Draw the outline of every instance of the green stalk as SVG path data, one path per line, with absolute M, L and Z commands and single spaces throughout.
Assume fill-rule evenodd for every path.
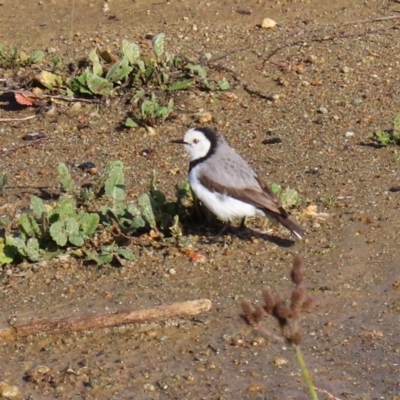
M 311 397 L 312 400 L 318 400 L 318 397 L 313 384 L 312 381 L 310 374 L 305 363 L 299 346 L 297 345 L 293 345 L 295 349 L 298 363 L 302 372 L 302 374 L 309 390 Z

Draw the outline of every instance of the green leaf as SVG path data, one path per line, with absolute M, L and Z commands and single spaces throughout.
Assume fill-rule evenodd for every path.
M 218 81 L 218 85 L 220 90 L 224 91 L 225 90 L 229 90 L 230 88 L 230 84 L 226 79 L 226 78 L 221 79 L 223 80 Z
M 283 192 L 281 196 L 282 206 L 285 208 L 289 208 L 297 206 L 299 206 L 301 202 L 300 199 L 298 192 L 294 189 L 286 188 Z
M 272 183 L 270 187 L 272 192 L 274 195 L 278 195 L 281 191 L 281 186 L 279 184 L 273 183 Z
M 75 236 L 79 235 L 79 224 L 77 220 L 74 218 L 70 217 L 65 220 L 65 232 L 67 236 L 68 237 Z
M 100 219 L 98 214 L 96 213 L 82 213 L 78 216 L 80 216 L 81 221 L 81 228 L 83 232 L 86 236 L 92 236 L 95 232 L 98 226 Z
M 93 75 L 87 77 L 87 86 L 93 94 L 106 96 L 111 94 L 113 87 L 112 82 L 111 84 L 108 80 L 93 74 Z
M 37 80 L 44 86 L 48 89 L 51 90 L 57 87 L 63 86 L 62 85 L 62 77 L 58 75 L 48 71 L 43 70 L 37 77 Z
M 26 254 L 30 261 L 36 262 L 40 260 L 41 259 L 39 243 L 37 239 L 35 238 L 30 238 L 27 243 L 26 250 Z
M 179 90 L 183 90 L 187 89 L 192 85 L 194 84 L 195 80 L 193 79 L 185 79 L 187 80 L 176 81 L 171 84 L 168 88 L 168 90 L 172 91 Z
M 136 91 L 136 92 L 133 96 L 130 102 L 133 104 L 136 104 L 138 101 L 144 97 L 146 93 L 144 89 L 143 88 L 141 89 Z
M 96 50 L 94 48 L 89 54 L 89 58 L 92 63 L 93 67 L 93 73 L 98 76 L 101 76 L 103 72 L 103 69 L 101 65 L 99 57 Z
M 175 215 L 173 219 L 173 225 L 169 228 L 172 235 L 173 236 L 176 238 L 181 237 L 183 233 L 182 232 L 181 226 L 178 215 Z
M 26 245 L 24 241 L 21 238 L 13 236 L 7 235 L 6 238 L 6 246 L 10 246 L 13 250 L 12 251 L 18 254 L 22 257 L 26 258 Z
M 105 194 L 109 197 L 117 201 L 121 201 L 125 199 L 126 193 L 125 189 L 124 180 L 123 170 L 119 165 L 114 165 L 110 171 L 108 178 L 105 183 Z
M 136 254 L 135 254 L 129 250 L 122 248 L 117 248 L 117 254 L 121 255 L 123 258 L 129 261 L 134 261 L 138 258 Z
M 152 42 L 153 51 L 157 58 L 158 60 L 164 53 L 164 46 L 165 34 L 163 33 L 159 33 L 153 37 Z
M 141 210 L 142 216 L 147 223 L 148 223 L 151 228 L 155 229 L 156 227 L 156 221 L 150 196 L 146 193 L 139 198 L 138 203 Z
M 61 187 L 62 191 L 70 194 L 74 192 L 75 184 L 72 178 L 68 168 L 65 163 L 59 163 L 58 170 L 58 177 Z
M 199 65 L 189 64 L 188 63 L 187 67 L 189 70 L 191 72 L 198 75 L 199 76 L 203 79 L 206 79 L 207 75 L 207 72 L 205 68 Z
M 87 259 L 96 262 L 97 266 L 101 266 L 112 261 L 113 258 L 113 254 L 99 254 L 94 251 L 89 252 L 88 250 L 86 253 Z
M 64 227 L 64 223 L 61 221 L 57 221 L 50 226 L 50 234 L 52 238 L 57 244 L 58 246 L 63 247 L 67 244 L 67 237 L 65 233 Z
M 29 57 L 30 61 L 35 64 L 38 63 L 44 59 L 45 55 L 43 51 L 39 50 L 38 51 L 34 51 Z
M 139 58 L 140 54 L 140 50 L 139 46 L 134 43 L 131 43 L 126 40 L 122 40 L 122 49 L 124 56 L 125 57 L 126 57 L 130 64 L 135 64 L 136 62 Z
M 73 245 L 77 247 L 82 247 L 84 244 L 84 238 L 82 236 L 78 235 L 73 235 L 69 236 L 69 242 Z
M 33 215 L 29 215 L 30 223 L 31 221 L 31 226 L 34 232 L 35 237 L 37 238 L 41 238 L 43 235 L 43 233 L 41 228 L 37 222 L 34 216 Z
M 65 221 L 65 219 L 69 217 L 76 216 L 76 204 L 75 199 L 67 195 L 63 195 L 63 196 L 59 198 L 57 203 L 55 207 L 51 210 L 49 212 L 49 216 L 54 218 L 52 218 L 52 220 L 56 219 L 53 217 L 57 216 L 64 221 Z
M 128 65 L 128 60 L 124 58 L 120 61 L 118 61 L 112 65 L 106 76 L 106 80 L 108 81 L 115 82 L 120 81 L 124 78 L 128 76 L 129 74 L 133 69 L 132 67 Z
M 135 128 L 139 126 L 133 119 L 128 117 L 125 122 L 125 126 L 131 128 Z
M 14 257 L 12 249 L 10 246 L 7 246 L 4 238 L 0 238 L 0 266 L 11 263 L 14 261 Z
M 137 64 L 141 73 L 144 73 L 146 71 L 146 67 L 144 61 L 140 59 L 140 60 L 137 61 Z
M 33 213 L 34 217 L 39 219 L 40 218 L 42 217 L 43 213 L 46 213 L 47 211 L 46 207 L 43 201 L 43 200 L 36 196 L 32 196 L 31 199 L 30 203 L 30 207 Z
M 53 60 L 53 68 L 59 68 L 61 66 L 62 62 L 61 58 L 58 56 L 54 56 L 52 62 Z
M 22 213 L 19 220 L 19 226 L 21 230 L 26 236 L 30 237 L 34 237 L 35 235 L 35 233 L 32 227 L 31 222 L 28 216 L 28 214 L 24 213 Z
M 6 173 L 1 173 L 0 176 L 0 193 L 1 195 L 3 191 L 6 185 L 7 185 L 8 177 Z
M 163 205 L 164 205 L 166 201 L 166 197 L 163 192 L 157 189 L 156 183 L 157 177 L 155 171 L 153 171 L 153 175 L 151 180 L 150 189 L 151 194 L 158 208 L 161 209 Z
M 163 72 L 162 73 L 162 81 L 164 84 L 168 83 L 169 79 L 169 75 L 167 73 Z

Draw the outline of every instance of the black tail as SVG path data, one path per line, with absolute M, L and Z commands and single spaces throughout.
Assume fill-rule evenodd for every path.
M 278 214 L 274 214 L 274 219 L 275 219 L 281 224 L 294 234 L 298 239 L 302 239 L 305 236 L 306 232 L 297 224 L 289 218 L 287 216 L 283 216 Z

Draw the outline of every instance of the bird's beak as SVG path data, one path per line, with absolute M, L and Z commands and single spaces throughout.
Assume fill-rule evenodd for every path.
M 169 141 L 172 143 L 179 144 L 188 144 L 182 139 L 178 139 L 177 140 L 173 140 Z

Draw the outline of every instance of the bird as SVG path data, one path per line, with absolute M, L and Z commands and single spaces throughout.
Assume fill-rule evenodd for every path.
M 183 139 L 171 140 L 172 143 L 184 145 L 190 159 L 188 177 L 191 188 L 196 196 L 213 214 L 229 223 L 236 218 L 241 218 L 243 223 L 246 217 L 261 216 L 280 223 L 299 239 L 303 238 L 305 231 L 296 223 L 289 218 L 288 214 L 274 195 L 270 188 L 262 183 L 257 174 L 241 156 L 231 147 L 220 133 L 209 127 L 195 127 L 186 131 Z

